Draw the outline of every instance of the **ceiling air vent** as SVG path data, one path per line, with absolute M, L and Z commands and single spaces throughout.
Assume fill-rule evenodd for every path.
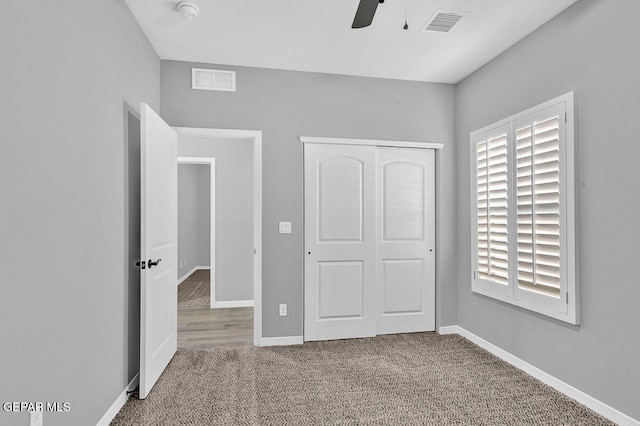
M 437 10 L 426 23 L 420 31 L 423 32 L 446 34 L 451 32 L 458 23 L 469 12 L 458 12 L 442 10 Z
M 203 90 L 230 91 L 236 91 L 236 75 L 235 71 L 218 70 L 210 69 L 192 68 L 192 89 Z

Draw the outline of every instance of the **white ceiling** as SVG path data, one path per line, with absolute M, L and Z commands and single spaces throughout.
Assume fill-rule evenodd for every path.
M 354 31 L 351 26 L 359 0 L 193 0 L 202 11 L 198 17 L 190 21 L 183 18 L 176 7 L 178 0 L 125 0 L 161 59 L 176 60 L 351 75 L 432 82 L 457 83 L 578 0 L 389 0 L 379 5 L 372 26 Z M 469 12 L 448 35 L 421 33 L 421 29 L 437 9 Z M 404 32 L 405 4 L 410 28 Z

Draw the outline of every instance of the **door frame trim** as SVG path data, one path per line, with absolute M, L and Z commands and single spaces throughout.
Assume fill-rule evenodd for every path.
M 215 158 L 211 157 L 179 157 L 177 159 L 178 164 L 203 165 L 208 165 L 210 169 L 210 254 L 210 266 L 209 268 L 215 271 L 216 235 L 215 209 L 216 203 L 216 197 L 215 186 L 216 182 L 215 177 Z M 210 308 L 214 308 L 215 300 L 215 274 L 210 274 Z M 193 272 L 189 272 L 182 279 L 191 274 Z M 196 267 L 194 270 L 203 268 Z M 181 137 L 179 133 L 177 137 Z M 177 262 L 181 262 L 179 258 Z
M 439 150 L 444 148 L 444 144 L 425 141 L 407 141 L 385 140 L 366 139 L 344 138 L 320 137 L 300 136 L 299 138 L 302 143 L 327 144 L 333 144 L 362 145 L 388 147 L 401 147 L 410 148 L 433 149 Z
M 253 228 L 254 250 L 253 281 L 254 285 L 253 296 L 254 303 L 253 340 L 255 346 L 260 346 L 262 335 L 262 131 L 250 130 L 224 129 L 179 127 L 172 127 L 178 134 L 178 138 L 186 136 L 213 139 L 251 139 L 253 144 Z

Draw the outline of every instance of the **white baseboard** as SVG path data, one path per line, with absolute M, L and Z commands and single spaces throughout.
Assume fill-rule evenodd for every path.
M 444 326 L 439 328 L 438 330 L 438 334 L 442 335 L 455 334 L 461 334 L 460 330 L 462 329 L 459 326 L 455 325 L 451 326 Z
M 458 334 L 503 360 L 548 385 L 567 396 L 584 405 L 597 413 L 621 426 L 640 426 L 640 422 L 591 396 L 558 379 L 551 375 L 502 349 L 459 326 L 455 325 L 451 326 L 440 327 L 438 333 L 442 335 L 449 334 Z
M 103 416 L 97 424 L 97 426 L 108 426 L 128 400 L 127 392 L 134 390 L 138 386 L 139 378 L 139 373 L 134 376 L 134 377 L 131 381 Z
M 260 346 L 264 347 L 271 346 L 283 346 L 296 345 L 300 345 L 304 343 L 303 336 L 285 336 L 283 337 L 269 337 L 260 339 Z
M 236 301 L 214 301 L 212 304 L 211 308 L 224 308 L 245 307 L 253 307 L 254 305 L 254 300 L 238 300 Z
M 196 271 L 199 270 L 209 270 L 210 268 L 210 266 L 197 266 L 195 267 L 178 279 L 177 284 L 178 285 L 179 285 L 184 281 L 192 274 Z

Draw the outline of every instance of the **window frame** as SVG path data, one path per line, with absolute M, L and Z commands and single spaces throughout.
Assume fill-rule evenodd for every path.
M 572 91 L 489 125 L 470 133 L 470 166 L 471 272 L 471 284 L 472 292 L 548 316 L 575 325 L 580 324 L 580 308 L 578 241 L 578 165 L 576 131 L 576 105 L 577 93 Z M 559 298 L 536 293 L 519 287 L 517 282 L 518 278 L 517 221 L 515 147 L 516 131 L 524 125 L 555 116 L 560 115 L 559 136 L 559 150 L 560 154 L 559 169 L 560 223 L 560 293 Z M 478 226 L 477 157 L 476 148 L 478 143 L 506 133 L 507 137 L 508 201 L 508 285 L 480 278 L 478 271 Z

